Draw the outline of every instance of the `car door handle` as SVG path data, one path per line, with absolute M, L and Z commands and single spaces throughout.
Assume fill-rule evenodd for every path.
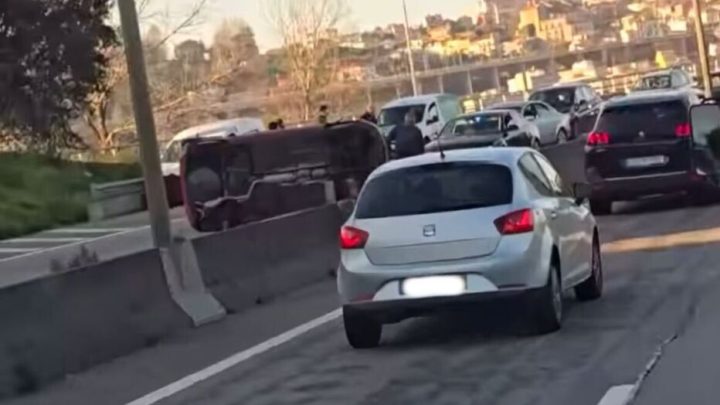
M 550 214 L 550 218 L 553 219 L 557 219 L 558 215 L 557 211 L 551 211 Z

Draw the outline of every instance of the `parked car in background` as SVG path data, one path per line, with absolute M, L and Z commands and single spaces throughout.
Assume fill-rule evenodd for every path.
M 702 96 L 702 90 L 697 88 L 691 76 L 684 70 L 677 68 L 674 68 L 646 74 L 641 77 L 633 88 L 633 92 L 649 91 L 656 90 L 681 90 L 695 92 L 698 96 Z
M 688 109 L 700 101 L 695 92 L 682 90 L 658 90 L 637 93 L 608 101 L 603 108 L 594 131 L 588 135 L 586 149 L 586 178 L 592 184 L 591 206 L 595 214 L 610 214 L 615 201 L 631 200 L 650 195 L 685 192 L 701 200 L 707 196 L 709 189 L 717 188 L 717 163 L 708 149 L 707 142 L 693 141 Z
M 355 348 L 375 347 L 380 343 L 383 324 L 398 322 L 406 318 L 472 307 L 484 300 L 518 300 L 527 309 L 531 328 L 534 333 L 549 333 L 561 328 L 563 317 L 563 290 L 574 289 L 577 298 L 583 301 L 599 299 L 603 291 L 603 278 L 598 227 L 586 203 L 587 185 L 565 186 L 553 166 L 538 152 L 525 148 L 484 148 L 447 152 L 444 156 L 429 154 L 387 163 L 372 173 L 360 194 L 355 210 L 342 228 L 340 234 L 341 258 L 337 280 L 346 335 L 350 345 Z
M 180 168 L 180 160 L 182 149 L 182 141 L 192 138 L 221 138 L 233 134 L 238 136 L 250 133 L 257 133 L 265 130 L 265 126 L 262 120 L 258 118 L 238 118 L 226 120 L 218 121 L 185 129 L 174 136 L 164 149 L 161 156 L 163 176 L 179 176 Z
M 386 137 L 396 125 L 402 124 L 407 113 L 412 112 L 415 116 L 416 124 L 423 134 L 424 139 L 428 142 L 435 138 L 446 123 L 462 113 L 460 100 L 457 96 L 449 94 L 432 94 L 413 97 L 402 98 L 394 100 L 382 107 L 378 115 L 378 125 L 382 130 Z
M 537 149 L 540 144 L 540 132 L 534 124 L 525 120 L 516 110 L 503 110 L 485 111 L 461 116 L 447 123 L 437 139 L 426 145 L 426 151 L 431 152 L 441 150 L 462 149 L 492 146 L 525 146 Z
M 537 90 L 532 93 L 529 98 L 530 101 L 541 101 L 547 103 L 561 113 L 570 115 L 571 138 L 584 136 L 592 130 L 596 120 L 603 101 L 601 97 L 588 85 L 583 83 L 561 83 L 553 86 Z
M 542 145 L 546 145 L 554 143 L 562 143 L 570 139 L 572 135 L 569 114 L 565 114 L 558 111 L 550 105 L 541 101 L 529 101 L 527 102 L 512 102 L 496 104 L 488 108 L 488 110 L 505 110 L 510 109 L 518 112 L 527 120 L 535 124 L 540 132 L 540 140 Z

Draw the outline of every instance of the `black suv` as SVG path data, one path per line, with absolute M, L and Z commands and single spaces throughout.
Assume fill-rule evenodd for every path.
M 712 173 L 706 164 L 713 163 L 701 157 L 705 152 L 702 145 L 693 142 L 689 116 L 689 108 L 701 101 L 693 91 L 671 91 L 647 91 L 613 99 L 605 103 L 593 131 L 588 136 L 585 151 L 586 178 L 592 186 L 591 206 L 595 214 L 610 214 L 613 201 L 630 200 L 644 196 L 684 191 L 700 196 L 712 182 L 706 173 Z
M 582 83 L 569 83 L 567 84 L 559 84 L 534 91 L 529 98 L 530 101 L 541 101 L 549 104 L 558 111 L 562 113 L 570 115 L 571 137 L 583 136 L 591 131 L 596 119 L 603 100 L 589 85 Z

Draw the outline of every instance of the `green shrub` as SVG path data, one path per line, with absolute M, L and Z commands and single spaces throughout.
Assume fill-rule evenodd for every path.
M 140 177 L 142 172 L 137 164 L 88 163 L 57 160 L 43 156 L 27 154 L 0 153 L 0 238 L 14 237 L 57 226 L 81 222 L 87 220 L 86 207 L 89 201 L 89 188 L 91 183 L 102 183 Z

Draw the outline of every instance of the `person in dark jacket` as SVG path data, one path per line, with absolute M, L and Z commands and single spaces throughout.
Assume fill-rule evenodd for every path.
M 373 105 L 369 105 L 364 113 L 360 118 L 365 121 L 377 124 L 377 119 L 375 113 L 375 109 Z
M 394 127 L 389 134 L 387 140 L 389 147 L 393 156 L 399 159 L 423 154 L 424 150 L 425 144 L 422 132 L 416 125 L 414 112 L 410 111 L 405 116 L 404 124 Z

